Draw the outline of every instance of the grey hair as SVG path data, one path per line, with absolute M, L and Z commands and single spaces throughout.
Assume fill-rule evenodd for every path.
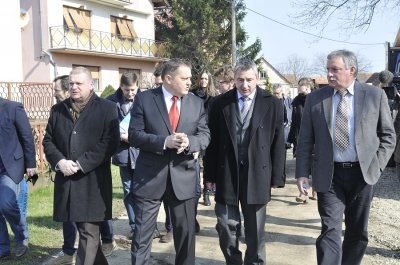
M 355 67 L 355 71 L 353 76 L 356 77 L 358 73 L 358 66 L 357 59 L 356 55 L 352 52 L 347 50 L 338 50 L 331 52 L 327 57 L 328 60 L 339 57 L 342 58 L 345 65 L 345 69 L 350 69 L 351 67 Z
M 234 74 L 236 75 L 238 71 L 242 71 L 253 70 L 257 78 L 258 78 L 258 68 L 256 64 L 252 60 L 245 58 L 243 58 L 237 63 L 234 70 Z
M 92 76 L 90 70 L 85 67 L 79 66 L 72 68 L 71 73 L 70 71 L 70 76 L 73 75 L 77 74 L 81 74 L 81 73 L 85 74 L 87 79 L 88 79 L 89 83 L 92 83 L 93 81 Z
M 283 88 L 281 84 L 277 83 L 276 83 L 272 85 L 273 90 L 276 90 L 280 88 Z

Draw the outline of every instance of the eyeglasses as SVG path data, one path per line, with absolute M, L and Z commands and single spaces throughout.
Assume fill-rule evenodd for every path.
M 229 82 L 225 80 L 216 80 L 216 83 L 219 84 L 226 84 Z

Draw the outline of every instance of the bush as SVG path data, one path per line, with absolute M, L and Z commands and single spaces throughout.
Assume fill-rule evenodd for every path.
M 101 95 L 102 98 L 105 98 L 114 93 L 115 93 L 116 90 L 112 87 L 114 86 L 109 85 L 107 86 L 106 86 Z

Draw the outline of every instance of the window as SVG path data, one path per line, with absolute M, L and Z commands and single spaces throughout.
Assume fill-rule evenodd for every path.
M 117 35 L 118 37 L 123 38 L 128 38 L 132 39 L 137 38 L 137 35 L 133 27 L 133 21 L 129 19 L 117 17 L 116 16 L 112 16 L 110 17 L 111 21 L 111 32 L 113 36 Z
M 76 64 L 72 65 L 73 69 L 75 67 L 84 67 L 88 69 L 91 73 L 93 81 L 94 89 L 94 91 L 101 91 L 100 88 L 99 80 L 100 74 L 100 67 L 96 66 L 78 65 L 74 65 Z
M 260 71 L 260 79 L 264 79 L 268 76 L 267 75 L 266 71 Z
M 77 32 L 82 32 L 83 28 L 87 30 L 91 28 L 90 26 L 91 24 L 90 19 L 91 11 L 71 7 L 67 6 L 63 6 L 64 27 L 66 28 L 75 30 Z

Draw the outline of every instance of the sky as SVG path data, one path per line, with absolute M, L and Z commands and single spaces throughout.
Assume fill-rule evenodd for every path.
M 324 31 L 324 37 L 348 42 L 365 43 L 383 43 L 376 45 L 353 45 L 325 40 L 319 39 L 285 27 L 262 16 L 253 12 L 253 10 L 265 16 L 290 26 L 312 33 L 318 32 L 314 29 L 298 25 L 291 16 L 300 9 L 291 6 L 292 0 L 271 1 L 263 0 L 244 0 L 247 10 L 247 14 L 242 24 L 248 35 L 247 45 L 253 43 L 258 36 L 262 43 L 262 50 L 260 54 L 270 63 L 276 68 L 286 62 L 288 57 L 293 54 L 297 54 L 300 58 L 306 58 L 310 65 L 315 60 L 316 54 L 320 53 L 327 54 L 332 51 L 340 49 L 346 49 L 354 52 L 371 63 L 370 72 L 378 72 L 385 69 L 385 52 L 386 46 L 384 43 L 388 41 L 393 44 L 400 25 L 400 21 L 399 17 L 392 14 L 388 15 L 383 12 L 375 13 L 372 23 L 367 31 L 360 31 L 352 35 L 346 34 L 340 29 L 340 24 L 336 21 L 331 21 L 328 29 Z

